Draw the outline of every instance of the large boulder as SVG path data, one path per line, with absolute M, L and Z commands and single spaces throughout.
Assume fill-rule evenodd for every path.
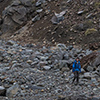
M 96 67 L 99 65 L 100 65 L 100 56 L 99 53 L 93 62 L 93 66 Z
M 28 19 L 24 16 L 27 14 L 27 9 L 25 7 L 21 6 L 19 8 L 19 6 L 15 8 L 15 11 L 18 13 L 14 13 L 12 16 L 12 20 L 18 24 L 21 24 L 19 25 L 24 24 L 22 23 Z
M 86 67 L 90 65 L 94 68 L 97 67 L 100 63 L 100 52 L 94 52 L 92 53 L 88 54 L 90 55 L 85 56 L 80 60 L 81 62 L 82 67 L 85 69 L 88 68 Z
M 1 29 L 3 33 L 11 33 L 15 31 L 17 30 L 15 29 L 18 29 L 21 25 L 26 23 L 28 19 L 28 14 L 32 12 L 34 12 L 35 8 L 33 4 L 33 0 L 16 0 L 12 2 L 12 4 L 5 8 L 5 9 L 2 14 L 3 22 Z

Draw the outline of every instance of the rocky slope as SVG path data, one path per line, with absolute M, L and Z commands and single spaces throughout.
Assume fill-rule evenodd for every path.
M 59 45 L 53 47 L 49 46 L 50 47 L 45 47 L 45 46 L 37 48 L 37 45 L 31 44 L 21 46 L 19 42 L 11 41 L 12 40 L 6 41 L 0 40 L 0 91 L 0 99 L 3 100 L 12 100 L 10 99 L 17 100 L 95 100 L 100 100 L 100 60 L 99 51 L 95 52 L 92 51 L 87 49 L 86 50 L 73 47 L 71 45 L 67 47 L 63 44 L 57 44 Z M 80 75 L 80 81 L 78 85 L 72 84 L 73 74 L 71 70 L 71 65 L 74 60 L 74 59 L 78 56 L 82 62 L 83 59 L 84 61 L 88 59 L 88 63 L 82 64 L 82 71 Z
M 0 15 L 1 13 L 0 20 L 0 100 L 100 100 L 100 50 L 99 52 L 100 44 L 99 24 L 100 20 L 99 18 L 100 6 L 100 1 L 98 0 L 39 0 L 0 0 Z M 81 62 L 82 70 L 80 74 L 80 81 L 78 85 L 72 83 L 73 76 L 72 69 L 72 63 L 78 56 Z
M 38 42 L 48 42 L 55 44 L 61 42 L 61 43 L 65 43 L 68 45 L 72 44 L 75 45 L 79 45 L 82 47 L 93 47 L 93 49 L 98 49 L 100 46 L 99 39 L 100 41 L 99 26 L 100 22 L 99 18 L 100 2 L 99 0 L 93 0 L 95 1 L 89 0 L 43 0 L 36 0 L 38 1 L 32 0 L 13 0 L 9 6 L 5 8 L 6 9 L 2 11 L 2 17 L 1 30 L 0 34 L 2 35 L 1 38 L 6 39 L 12 39 L 27 43 Z

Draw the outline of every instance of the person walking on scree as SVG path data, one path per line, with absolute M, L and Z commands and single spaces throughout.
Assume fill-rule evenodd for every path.
M 79 73 L 81 73 L 81 67 L 79 59 L 78 58 L 73 62 L 72 71 L 74 74 L 74 78 L 72 83 L 74 83 L 75 79 L 76 80 L 78 85 L 79 81 Z

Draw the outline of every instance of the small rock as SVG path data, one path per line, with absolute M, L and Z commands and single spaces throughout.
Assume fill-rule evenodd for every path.
M 43 66 L 43 69 L 46 70 L 50 70 L 52 68 L 49 66 Z
M 80 15 L 84 13 L 84 11 L 80 11 L 76 14 Z
M 94 68 L 91 66 L 89 66 L 85 69 L 90 72 L 91 70 L 92 72 Z
M 100 75 L 100 67 L 99 65 L 97 69 L 96 69 L 99 75 Z
M 97 89 L 98 88 L 94 88 L 93 91 L 96 91 Z
M 63 67 L 62 70 L 63 73 L 64 71 L 67 72 L 71 70 L 67 67 Z
M 87 19 L 91 17 L 92 15 L 92 13 L 91 13 L 85 17 L 87 18 Z
M 68 0 L 67 3 L 71 2 L 73 0 Z
M 22 67 L 24 66 L 22 64 L 18 63 L 15 64 L 14 65 L 13 63 L 12 68 L 17 67 L 23 68 Z
M 36 3 L 36 7 L 40 6 L 41 4 L 47 2 L 44 0 L 38 0 Z
M 70 59 L 69 58 L 69 54 L 67 53 L 65 54 L 63 59 L 66 60 Z
M 59 13 L 60 14 L 54 13 L 56 14 L 52 17 L 51 21 L 53 24 L 57 24 L 61 21 L 64 20 L 64 15 L 66 14 L 66 10 Z
M 31 60 L 28 60 L 27 63 L 30 64 L 34 61 Z
M 33 66 L 34 66 L 38 64 L 38 61 L 35 61 L 30 64 Z
M 0 86 L 0 96 L 5 96 L 6 92 L 6 89 L 2 86 Z
M 46 61 L 40 61 L 39 64 L 40 67 L 42 67 L 46 65 L 47 65 L 48 62 Z
M 32 6 L 32 2 L 31 4 L 30 0 L 20 0 L 21 4 L 27 6 L 28 7 Z
M 14 0 L 16 1 L 12 1 L 14 2 L 10 5 L 15 6 L 17 6 L 22 3 L 17 0 Z
M 36 3 L 36 7 L 40 6 L 42 4 L 40 0 L 38 0 Z
M 48 57 L 46 56 L 38 56 L 39 59 L 43 61 L 49 60 L 48 59 Z
M 36 22 L 36 21 L 40 20 L 40 18 L 37 14 L 33 19 L 32 17 L 32 22 Z
M 87 49 L 86 51 L 86 55 L 88 55 L 92 53 L 92 50 Z
M 68 67 L 67 62 L 66 60 L 60 60 L 59 63 L 59 68 Z
M 58 45 L 57 43 L 57 47 L 63 50 L 66 50 L 66 46 L 63 44 L 59 43 Z
M 33 90 L 41 90 L 46 88 L 43 87 L 34 85 L 30 85 L 27 87 Z
M 0 26 L 3 22 L 3 19 L 0 18 Z
M 36 10 L 37 13 L 39 13 L 43 11 L 43 9 L 40 9 Z
M 74 61 L 73 57 L 72 59 L 71 57 L 67 62 L 67 64 L 72 64 Z
M 92 78 L 91 81 L 93 83 L 97 83 L 97 82 L 96 78 Z
M 73 46 L 71 45 L 67 47 L 67 50 L 72 50 L 73 48 Z
M 10 45 L 14 45 L 15 43 L 15 41 L 10 40 L 5 44 Z
M 84 78 L 89 79 L 91 79 L 91 73 L 90 72 L 86 72 L 85 74 L 84 72 Z
M 19 85 L 17 83 L 13 83 L 15 84 L 11 87 L 7 89 L 6 96 L 8 97 L 12 97 L 17 93 L 19 89 Z
M 0 30 L 0 36 L 3 34 Z
M 58 99 L 56 100 L 65 100 L 65 97 L 62 95 L 58 95 Z M 66 100 L 70 100 L 67 98 L 66 96 Z
M 85 73 L 85 71 L 82 67 L 81 69 L 81 73 Z

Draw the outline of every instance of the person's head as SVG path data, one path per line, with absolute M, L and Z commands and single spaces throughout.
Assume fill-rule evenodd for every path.
M 79 59 L 79 58 L 77 58 L 76 60 L 78 63 Z

